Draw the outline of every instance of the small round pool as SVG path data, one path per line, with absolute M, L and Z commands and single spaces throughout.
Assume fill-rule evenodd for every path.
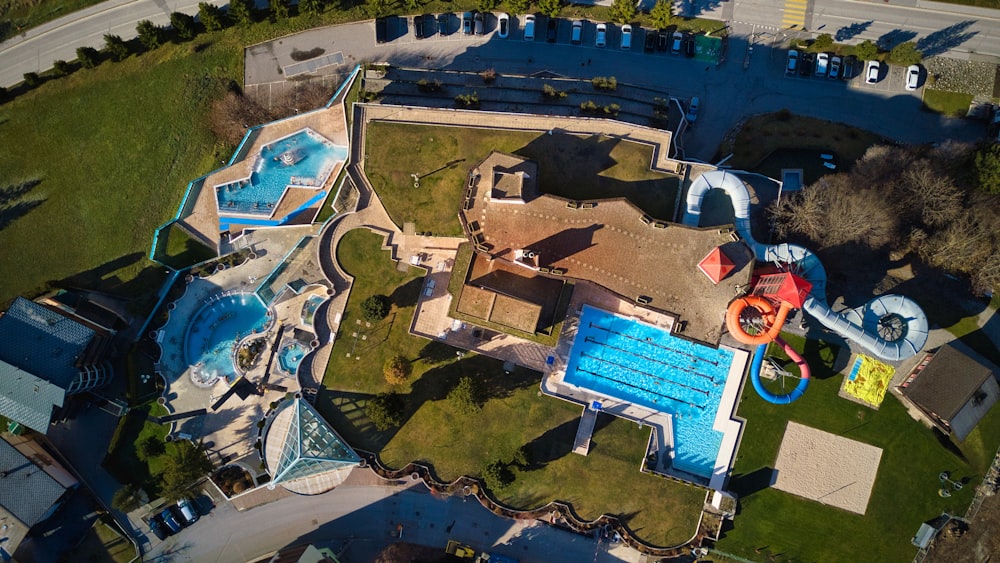
M 282 369 L 295 376 L 298 367 L 307 351 L 306 347 L 300 343 L 296 342 L 283 347 L 277 356 Z
M 240 293 L 211 300 L 204 305 L 193 318 L 188 328 L 185 343 L 185 354 L 188 365 L 193 366 L 192 378 L 196 384 L 208 386 L 214 384 L 220 377 L 230 382 L 234 380 L 237 372 L 233 362 L 233 351 L 237 342 L 250 334 L 263 331 L 268 323 L 267 309 L 256 295 Z

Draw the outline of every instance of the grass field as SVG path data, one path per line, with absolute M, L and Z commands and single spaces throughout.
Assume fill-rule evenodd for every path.
M 415 459 L 430 464 L 440 479 L 451 480 L 463 474 L 479 475 L 485 464 L 497 459 L 509 460 L 517 449 L 527 444 L 531 462 L 527 469 L 516 469 L 517 478 L 513 485 L 497 494 L 500 500 L 519 508 L 533 508 L 555 499 L 569 501 L 584 518 L 594 518 L 604 512 L 621 515 L 643 540 L 670 546 L 686 541 L 694 532 L 705 491 L 638 473 L 649 433 L 628 422 L 602 417 L 588 457 L 570 454 L 581 407 L 539 394 L 539 373 L 518 369 L 508 376 L 499 361 L 473 354 L 463 354 L 446 344 L 409 336 L 407 332 L 422 279 L 413 274 L 397 273 L 386 252 L 379 250 L 380 236 L 361 230 L 348 233 L 338 248 L 338 258 L 345 270 L 356 277 L 345 315 L 345 327 L 334 346 L 318 408 L 352 446 L 379 453 L 385 463 L 398 468 Z M 393 389 L 383 379 L 381 366 L 386 359 L 397 352 L 413 362 L 414 372 L 409 383 L 394 389 L 404 397 L 404 422 L 398 430 L 378 432 L 363 413 L 370 396 Z M 486 401 L 478 414 L 460 414 L 446 398 L 464 374 L 473 378 Z M 393 307 L 388 320 L 371 327 L 356 324 L 359 303 L 371 294 L 392 295 Z M 602 486 L 602 481 L 614 479 L 614 486 Z
M 73 557 L 79 561 L 111 561 L 117 563 L 126 563 L 133 560 L 137 555 L 135 549 L 131 543 L 108 525 L 98 520 L 91 529 L 86 532 L 81 542 L 73 552 Z
M 655 218 L 671 218 L 678 184 L 677 178 L 649 170 L 653 150 L 648 146 L 601 137 L 581 137 L 565 134 L 548 135 L 529 132 L 486 131 L 468 128 L 439 127 L 375 122 L 368 127 L 365 171 L 394 221 L 400 226 L 405 222 L 415 222 L 417 230 L 453 236 L 462 234 L 457 214 L 468 170 L 493 150 L 515 154 L 539 161 L 539 188 L 543 192 L 575 199 L 626 197 Z M 412 173 L 421 174 L 420 188 L 413 188 Z M 448 168 L 448 163 L 461 160 Z
M 145 406 L 134 408 L 119 423 L 120 428 L 115 432 L 119 439 L 102 463 L 112 476 L 122 484 L 133 483 L 145 489 L 150 498 L 156 498 L 160 488 L 160 481 L 158 474 L 163 471 L 167 458 L 166 454 L 146 459 L 141 455 L 139 445 L 149 437 L 154 437 L 162 441 L 168 433 L 170 425 L 161 425 L 147 420 L 147 416 L 163 416 L 168 414 L 165 408 L 156 403 L 151 403 Z M 167 449 L 171 448 L 174 444 L 166 444 Z
M 928 89 L 925 89 L 923 93 L 923 105 L 924 109 L 952 117 L 964 117 L 968 111 L 973 98 L 971 94 L 959 93 Z
M 994 409 L 960 447 L 963 458 L 941 443 L 931 431 L 909 417 L 900 401 L 888 394 L 878 412 L 837 397 L 843 375 L 833 374 L 827 347 L 786 334 L 786 339 L 819 372 L 801 399 L 789 405 L 768 404 L 749 388 L 744 393 L 737 413 L 747 420 L 730 487 L 741 496 L 738 517 L 718 545 L 721 550 L 754 559 L 781 553 L 779 560 L 844 561 L 910 561 L 916 552 L 909 541 L 921 523 L 945 512 L 963 515 L 1000 439 L 1000 410 Z M 862 516 L 812 502 L 766 487 L 786 425 L 791 420 L 884 449 L 879 471 L 866 514 Z M 948 499 L 938 496 L 938 473 L 947 470 L 957 479 L 969 479 L 968 485 Z

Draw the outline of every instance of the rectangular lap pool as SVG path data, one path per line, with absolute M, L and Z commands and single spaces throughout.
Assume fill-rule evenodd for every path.
M 576 338 L 571 351 L 563 382 L 620 400 L 673 415 L 674 468 L 709 479 L 712 475 L 723 440 L 723 433 L 713 428 L 734 357 L 733 351 L 722 348 L 716 349 L 672 336 L 665 330 L 585 305 L 581 315 Z

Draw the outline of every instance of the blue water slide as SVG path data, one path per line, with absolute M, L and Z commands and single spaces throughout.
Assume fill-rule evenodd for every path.
M 734 225 L 744 241 L 751 247 L 758 261 L 783 263 L 792 267 L 795 273 L 812 283 L 812 291 L 803 304 L 803 309 L 828 329 L 859 345 L 876 357 L 889 362 L 895 362 L 914 356 L 924 347 L 928 336 L 928 321 L 920 306 L 910 299 L 900 295 L 882 295 L 860 307 L 839 312 L 833 311 L 826 302 L 826 275 L 824 267 L 816 255 L 802 246 L 787 244 L 770 245 L 758 242 L 752 236 L 750 225 L 750 197 L 748 189 L 738 174 L 723 170 L 714 170 L 702 174 L 694 180 L 688 190 L 683 224 L 698 227 L 704 195 L 712 189 L 723 189 L 732 201 L 735 218 Z

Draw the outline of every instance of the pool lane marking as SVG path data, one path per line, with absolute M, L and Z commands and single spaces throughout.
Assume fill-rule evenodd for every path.
M 673 364 L 616 346 L 603 342 L 598 341 L 594 337 L 587 335 L 583 341 L 595 344 L 599 346 L 605 347 L 634 356 L 643 360 L 655 362 L 667 367 L 683 371 L 715 383 L 714 377 L 702 374 L 692 369 Z
M 643 375 L 697 392 L 704 394 L 707 398 L 710 394 L 709 391 L 701 389 L 660 376 L 638 369 L 629 367 L 619 363 L 596 356 L 587 354 L 586 352 L 581 352 L 581 357 L 592 359 L 603 363 L 618 367 Z
M 633 384 L 599 373 L 590 371 L 586 369 L 576 366 L 575 370 L 585 373 L 613 381 L 620 384 L 670 400 L 704 410 L 704 406 L 689 402 L 675 397 L 639 387 Z
M 590 328 L 595 328 L 639 342 L 643 342 L 667 351 L 684 355 L 697 361 L 703 361 L 712 365 L 718 366 L 718 361 L 713 361 L 690 354 L 655 342 L 651 340 L 637 338 L 624 333 L 619 332 L 607 327 L 604 327 L 589 321 Z

